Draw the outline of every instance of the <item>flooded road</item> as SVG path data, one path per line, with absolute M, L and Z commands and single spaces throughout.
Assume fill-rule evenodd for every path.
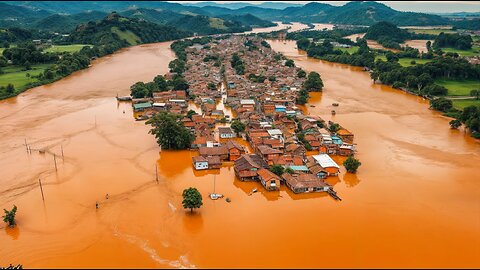
M 428 109 L 428 102 L 388 87 L 372 84 L 368 74 L 356 68 L 314 60 L 294 49 L 296 43 L 271 41 L 272 47 L 295 60 L 296 64 L 307 70 L 320 72 L 326 86 L 323 93 L 313 93 L 308 112 L 339 123 L 354 133 L 362 164 L 357 175 L 342 173 L 337 177 L 328 179 L 343 200 L 339 202 L 324 194 L 294 195 L 283 186 L 279 192 L 267 192 L 257 183 L 244 183 L 235 179 L 232 163 L 226 164 L 219 170 L 193 171 L 191 161 L 194 151 L 159 151 L 159 147 L 143 122 L 134 121 L 130 103 L 116 103 L 115 94 L 128 95 L 130 85 L 138 81 L 151 81 L 156 75 L 165 73 L 174 55 L 169 49 L 170 42 L 131 47 L 95 61 L 92 67 L 49 85 L 29 90 L 15 98 L 0 101 L 0 166 L 1 170 L 0 209 L 18 206 L 17 227 L 12 230 L 0 224 L 0 266 L 20 263 L 26 268 L 45 267 L 370 267 L 478 267 L 480 263 L 480 185 L 478 181 L 480 158 L 480 144 L 461 131 L 448 129 L 448 119 Z M 181 192 L 189 186 L 197 187 L 204 197 L 202 208 L 191 214 L 182 209 Z M 231 199 L 231 204 L 224 200 L 212 201 L 206 197 L 215 187 L 216 191 Z M 333 101 L 340 104 L 334 117 L 329 114 Z M 24 138 L 34 151 L 27 155 Z M 45 199 L 43 203 L 38 179 L 42 182 Z M 254 186 L 260 191 L 248 196 Z M 157 164 L 159 180 L 154 177 Z M 344 158 L 333 158 L 340 164 Z

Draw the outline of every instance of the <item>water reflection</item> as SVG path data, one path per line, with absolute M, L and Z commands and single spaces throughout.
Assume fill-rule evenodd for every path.
M 349 173 L 345 173 L 343 177 L 343 181 L 345 182 L 346 186 L 350 188 L 355 186 L 359 184 L 360 183 L 360 179 L 358 178 L 357 174 Z
M 200 210 L 195 210 L 192 212 L 189 210 L 185 210 L 185 214 L 182 219 L 183 223 L 185 229 L 190 233 L 196 234 L 202 231 L 204 223 L 203 218 L 203 216 Z M 203 198 L 206 199 L 208 198 Z
M 20 230 L 18 224 L 15 227 L 11 228 L 10 226 L 6 226 L 5 229 L 6 234 L 13 240 L 17 240 L 18 239 L 20 234 Z

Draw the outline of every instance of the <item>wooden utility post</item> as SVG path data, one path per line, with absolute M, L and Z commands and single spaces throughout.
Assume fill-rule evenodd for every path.
M 56 160 L 56 156 L 57 155 L 53 154 L 55 166 L 55 170 L 57 171 L 57 165 Z
M 39 183 L 41 191 L 42 197 L 43 202 L 44 200 L 44 195 L 42 186 L 41 181 L 39 178 Z
M 156 180 L 158 184 L 159 181 L 158 178 L 157 164 L 155 164 Z
M 63 145 L 61 145 L 62 161 L 64 161 L 64 154 L 63 149 Z
M 29 151 L 27 141 L 25 137 L 24 141 L 25 139 L 25 144 L 27 153 L 29 153 Z

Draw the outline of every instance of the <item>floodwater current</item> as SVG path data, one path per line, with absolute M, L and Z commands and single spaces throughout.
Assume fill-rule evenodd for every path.
M 480 144 L 461 130 L 449 130 L 448 119 L 428 109 L 428 101 L 372 82 L 368 74 L 358 68 L 311 59 L 296 49 L 293 41 L 270 41 L 272 48 L 295 60 L 296 64 L 306 70 L 320 72 L 325 85 L 323 93 L 313 93 L 305 111 L 339 123 L 354 133 L 361 165 L 358 174 L 341 173 L 338 177 L 328 179 L 343 200 L 336 201 L 324 194 L 294 194 L 284 187 L 278 192 L 267 192 L 257 183 L 244 183 L 235 179 L 232 163 L 225 164 L 221 169 L 197 172 L 192 169 L 191 157 L 197 154 L 193 151 L 161 151 L 144 122 L 133 121 L 131 104 L 116 101 L 115 96 L 128 94 L 130 85 L 138 81 L 151 81 L 156 75 L 167 73 L 168 64 L 174 57 L 168 42 L 134 46 L 94 61 L 91 67 L 52 84 L 31 89 L 14 98 L 0 101 L 0 209 L 18 206 L 17 225 L 13 230 L 0 224 L 0 266 L 23 264 L 24 268 L 53 267 L 289 267 L 480 267 Z M 182 209 L 182 189 L 194 186 L 203 194 L 203 206 L 192 214 Z M 215 191 L 231 198 L 231 204 L 223 200 L 212 201 L 207 196 L 215 187 Z M 339 103 L 335 117 L 330 114 L 333 102 Z M 27 153 L 25 139 L 32 151 Z M 38 181 L 42 183 L 44 202 Z M 255 187 L 259 192 L 247 195 Z M 154 171 L 158 166 L 158 182 Z M 344 159 L 334 157 L 339 164 Z

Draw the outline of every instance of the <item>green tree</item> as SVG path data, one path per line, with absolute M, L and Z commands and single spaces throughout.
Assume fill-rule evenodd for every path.
M 166 79 L 161 75 L 157 75 L 153 80 L 157 86 L 159 91 L 166 91 L 168 87 L 168 85 Z
M 17 209 L 18 208 L 14 205 L 12 209 L 13 210 L 7 211 L 9 210 L 4 209 L 5 215 L 1 217 L 3 217 L 3 220 L 6 224 L 7 222 L 9 226 L 13 228 L 14 227 L 16 223 L 15 222 L 15 217 Z
M 145 83 L 142 82 L 138 82 L 136 83 L 130 87 L 131 92 L 131 96 L 134 98 L 141 98 L 148 97 L 149 95 L 149 90 L 145 84 Z
M 277 164 L 270 166 L 270 171 L 275 174 L 279 176 L 281 176 L 284 172 L 285 170 L 283 166 Z
M 334 133 L 338 131 L 340 129 L 340 125 L 337 123 L 335 123 L 331 121 L 328 122 L 329 126 L 328 127 L 329 131 Z
M 480 90 L 476 89 L 474 89 L 470 91 L 470 96 L 475 97 L 477 100 L 480 99 Z
M 186 149 L 190 147 L 194 139 L 193 135 L 179 120 L 178 115 L 173 114 L 166 112 L 161 112 L 154 115 L 153 117 L 146 121 L 146 124 L 153 126 L 149 133 L 155 136 L 159 145 L 164 149 Z
M 9 94 L 13 94 L 15 92 L 15 88 L 13 84 L 9 83 L 6 88 L 6 92 Z
M 441 97 L 436 99 L 430 100 L 430 104 L 431 108 L 444 112 L 446 112 L 452 108 L 453 106 L 453 104 L 451 100 Z
M 185 209 L 189 209 L 192 213 L 194 208 L 199 208 L 203 205 L 201 193 L 195 188 L 191 187 L 189 188 L 184 190 L 182 194 L 183 198 L 182 204 L 184 208 Z
M 306 77 L 306 72 L 304 70 L 300 69 L 297 73 L 297 77 L 299 78 L 303 78 Z
M 186 116 L 191 119 L 192 119 L 192 116 L 197 114 L 194 110 L 190 110 L 188 111 Z
M 457 119 L 453 119 L 455 120 L 451 120 L 449 123 L 449 125 L 450 125 L 452 129 L 459 129 L 457 128 L 461 126 L 461 121 Z
M 361 164 L 361 163 L 357 158 L 356 160 L 353 156 L 349 156 L 343 163 L 344 167 L 346 168 L 347 172 L 352 173 L 356 173 L 356 172 L 358 168 Z
M 286 173 L 293 174 L 294 172 L 294 170 L 293 169 L 289 167 L 290 168 L 286 168 L 285 171 Z
M 285 66 L 290 67 L 295 67 L 295 64 L 293 60 L 289 59 L 287 61 L 286 59 Z
M 426 47 L 428 52 L 430 52 L 432 49 L 432 45 L 431 47 L 432 44 L 430 40 L 426 42 Z
M 323 82 L 320 76 L 317 72 L 310 72 L 308 76 L 306 81 L 304 83 L 303 88 L 308 91 L 321 91 L 323 88 Z
M 210 90 L 212 90 L 212 91 L 217 89 L 217 86 L 214 84 L 216 83 L 210 82 L 207 84 L 207 88 Z
M 234 120 L 231 125 L 231 127 L 237 134 L 244 131 L 245 129 L 245 123 L 244 125 L 241 121 L 237 120 Z

